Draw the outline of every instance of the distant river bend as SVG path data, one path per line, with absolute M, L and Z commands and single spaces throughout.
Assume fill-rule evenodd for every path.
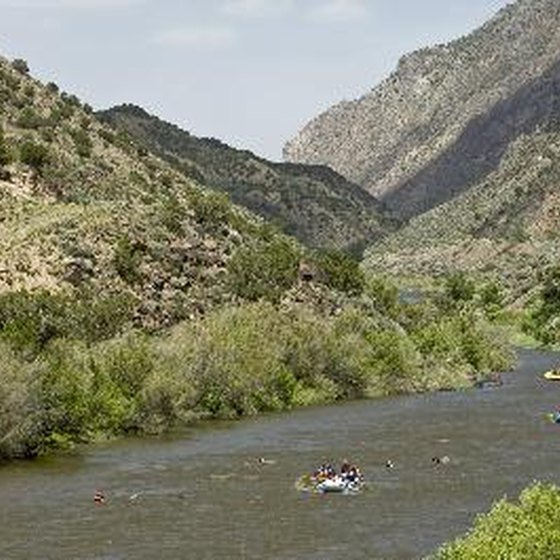
M 559 354 L 521 350 L 517 372 L 506 376 L 502 388 L 382 399 L 256 418 L 231 424 L 210 424 L 167 439 L 128 440 L 87 448 L 81 455 L 8 465 L 0 469 L 0 558 L 4 560 L 115 560 L 126 559 L 267 560 L 372 560 L 376 558 L 402 560 L 422 557 L 469 527 L 475 515 L 488 509 L 493 501 L 505 494 L 513 497 L 535 479 L 560 483 L 560 426 L 546 420 L 546 414 L 560 405 L 560 386 L 543 380 L 539 374 L 560 360 Z M 346 456 L 360 464 L 370 483 L 369 490 L 357 496 L 323 496 L 299 494 L 294 488 L 294 479 L 324 460 L 339 461 Z M 92 498 L 96 489 L 103 489 L 109 501 L 105 506 L 94 506 Z M 446 455 L 452 460 L 449 465 L 434 467 L 431 457 Z M 388 471 L 383 464 L 390 458 L 397 467 Z M 268 458 L 267 464 L 259 465 L 257 457 Z

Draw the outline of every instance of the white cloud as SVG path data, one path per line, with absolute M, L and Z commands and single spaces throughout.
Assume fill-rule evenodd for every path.
M 153 37 L 153 42 L 160 45 L 178 47 L 202 48 L 215 49 L 224 48 L 232 45 L 236 41 L 237 36 L 234 30 L 228 27 L 208 26 L 198 26 L 196 27 L 182 27 L 165 30 L 156 33 Z
M 72 9 L 76 10 L 85 9 L 113 8 L 141 3 L 143 0 L 0 0 L 0 8 L 17 8 L 24 9 L 31 8 L 38 9 L 42 8 L 49 9 Z
M 364 17 L 367 12 L 366 0 L 324 0 L 308 13 L 311 20 L 319 22 L 338 22 L 354 20 Z
M 261 18 L 278 16 L 289 12 L 294 6 L 294 0 L 225 0 L 222 5 L 222 11 L 229 15 L 251 18 Z

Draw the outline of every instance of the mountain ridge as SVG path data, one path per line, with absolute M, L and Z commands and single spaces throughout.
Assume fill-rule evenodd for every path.
M 279 225 L 283 230 L 311 247 L 346 249 L 359 248 L 381 236 L 394 225 L 381 203 L 357 186 L 327 167 L 294 163 L 271 162 L 248 151 L 236 149 L 214 138 L 199 138 L 173 124 L 164 121 L 137 106 L 125 104 L 98 113 L 98 117 L 115 128 L 128 134 L 141 146 L 167 161 L 183 174 L 230 196 L 234 202 Z

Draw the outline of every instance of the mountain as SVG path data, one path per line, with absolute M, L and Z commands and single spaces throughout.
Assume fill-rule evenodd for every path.
M 550 0 L 519 1 L 500 11 L 492 20 L 465 38 L 404 57 L 395 73 L 361 100 L 340 105 L 319 117 L 285 148 L 289 158 L 331 164 L 377 196 L 408 222 L 396 232 L 374 243 L 365 253 L 365 268 L 399 275 L 435 276 L 459 270 L 493 276 L 508 286 L 514 297 L 525 298 L 539 287 L 538 273 L 559 261 L 560 252 L 560 4 Z M 335 136 L 347 140 L 326 149 Z
M 277 247 L 294 260 L 302 251 L 295 241 L 275 233 L 260 219 L 189 178 L 98 120 L 87 105 L 83 104 L 74 96 L 59 92 L 55 83 L 44 85 L 30 76 L 25 61 L 0 59 L 0 295 L 30 293 L 67 294 L 73 298 L 100 301 L 105 297 L 108 310 L 117 299 L 126 299 L 126 312 L 132 306 L 133 321 L 143 327 L 159 327 L 172 324 L 189 317 L 198 316 L 215 307 L 240 298 L 232 285 L 231 260 L 241 251 L 256 251 L 261 247 Z
M 535 133 L 554 122 L 558 109 L 558 65 L 560 61 L 560 4 L 555 0 L 519 0 L 500 11 L 494 18 L 470 35 L 447 44 L 423 49 L 402 58 L 395 72 L 370 92 L 355 101 L 340 103 L 310 122 L 284 149 L 286 160 L 312 164 L 328 165 L 384 202 L 401 217 L 409 219 L 451 200 L 486 180 L 499 170 L 502 161 L 512 146 L 525 135 Z
M 365 254 L 365 266 L 374 270 L 382 269 L 393 274 L 436 276 L 458 270 L 482 273 L 496 277 L 508 286 L 514 297 L 522 297 L 539 287 L 538 274 L 560 261 L 560 128 L 553 121 L 550 127 L 544 127 L 538 132 L 521 136 L 508 149 L 501 160 L 497 169 L 467 191 L 455 198 L 411 220 L 404 228 L 369 248 Z
M 237 150 L 215 139 L 196 137 L 174 125 L 166 122 L 133 105 L 123 105 L 98 113 L 100 119 L 127 134 L 147 150 L 164 159 L 188 178 L 228 194 L 234 202 L 277 224 L 287 233 L 294 236 L 307 245 L 314 247 L 345 249 L 358 249 L 394 228 L 394 223 L 377 200 L 357 186 L 325 166 L 270 162 L 247 151 Z

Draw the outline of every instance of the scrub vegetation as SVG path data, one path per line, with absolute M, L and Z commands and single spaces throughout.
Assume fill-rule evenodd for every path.
M 528 334 L 534 337 L 542 344 L 550 346 L 558 346 L 560 343 L 560 266 L 554 266 L 547 269 L 540 274 L 540 289 L 534 296 L 528 305 L 528 311 L 523 324 L 523 330 Z
M 284 232 L 293 236 L 308 246 L 330 249 L 347 249 L 359 254 L 364 247 L 387 232 L 394 229 L 397 223 L 380 202 L 356 185 L 327 167 L 319 165 L 313 166 L 270 162 L 248 151 L 235 149 L 213 138 L 199 138 L 146 112 L 140 107 L 126 104 L 98 113 L 98 117 L 112 126 L 119 134 L 127 134 L 146 150 L 165 160 L 179 172 L 219 192 L 227 193 L 233 201 L 278 226 Z
M 370 280 L 359 297 L 337 294 L 311 284 L 301 285 L 278 301 L 275 290 L 270 301 L 265 298 L 221 307 L 205 315 L 153 332 L 134 327 L 131 318 L 135 302 L 119 296 L 71 298 L 45 292 L 5 294 L 0 300 L 0 342 L 4 359 L 0 367 L 0 455 L 5 458 L 36 455 L 53 448 L 65 449 L 79 443 L 131 433 L 153 434 L 197 420 L 208 418 L 232 418 L 351 398 L 364 398 L 420 391 L 468 387 L 479 373 L 508 368 L 513 358 L 479 308 L 454 300 L 425 301 L 415 304 L 399 304 L 395 291 L 384 279 Z M 301 304 L 297 300 L 313 298 L 306 291 L 331 301 L 323 308 L 314 303 Z
M 489 513 L 478 517 L 472 530 L 464 537 L 444 547 L 434 556 L 431 560 L 485 560 L 489 559 L 520 560 L 552 559 L 557 558 L 560 547 L 560 488 L 554 485 L 534 484 L 522 493 L 517 504 L 504 499 L 495 504 Z

